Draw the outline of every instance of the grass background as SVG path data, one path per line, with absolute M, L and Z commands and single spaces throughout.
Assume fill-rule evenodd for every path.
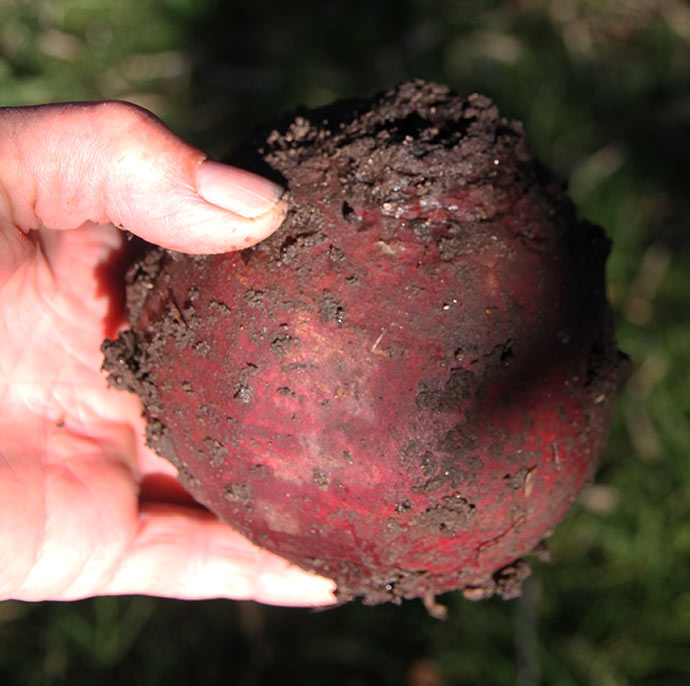
M 617 417 L 597 483 L 585 492 L 551 539 L 552 565 L 538 564 L 521 600 L 471 603 L 452 593 L 442 598 L 451 611 L 445 624 L 429 618 L 419 603 L 370 608 L 355 604 L 332 611 L 291 610 L 220 600 L 193 603 L 149 598 L 97 598 L 71 604 L 0 602 L 0 683 L 10 685 L 121 683 L 331 684 L 335 686 L 472 684 L 656 686 L 690 684 L 690 213 L 688 161 L 690 157 L 690 5 L 683 0 L 367 0 L 322 2 L 263 0 L 0 0 L 0 105 L 20 105 L 62 100 L 125 98 L 150 108 L 183 136 L 215 156 L 224 153 L 252 127 L 300 103 L 316 106 L 341 96 L 366 95 L 415 75 L 440 80 L 463 92 L 479 90 L 493 97 L 505 114 L 524 120 L 535 153 L 569 184 L 582 215 L 603 225 L 615 243 L 608 268 L 610 297 L 618 320 L 619 346 L 631 355 L 635 366 L 619 393 Z

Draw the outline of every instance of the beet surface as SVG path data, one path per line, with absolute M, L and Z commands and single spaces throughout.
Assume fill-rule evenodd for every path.
M 132 329 L 103 344 L 111 384 L 137 392 L 144 404 L 150 446 L 177 466 L 183 485 L 203 504 L 250 539 L 305 568 L 334 579 L 343 601 L 361 595 L 368 604 L 462 589 L 467 597 L 515 596 L 529 568 L 519 559 L 541 543 L 593 475 L 608 431 L 620 365 L 603 281 L 608 242 L 600 228 L 579 220 L 562 187 L 529 154 L 520 124 L 504 119 L 490 101 L 479 94 L 463 98 L 438 85 L 415 81 L 372 99 L 301 111 L 256 135 L 232 161 L 282 181 L 289 188 L 290 208 L 286 222 L 273 236 L 251 249 L 220 256 L 184 256 L 153 247 L 128 273 L 128 314 Z

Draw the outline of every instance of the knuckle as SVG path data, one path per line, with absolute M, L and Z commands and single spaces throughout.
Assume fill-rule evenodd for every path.
M 134 135 L 149 134 L 153 131 L 162 131 L 167 129 L 161 120 L 149 110 L 128 101 L 108 100 L 94 105 L 96 115 L 101 121 L 105 128 L 114 131 L 121 131 L 129 136 Z

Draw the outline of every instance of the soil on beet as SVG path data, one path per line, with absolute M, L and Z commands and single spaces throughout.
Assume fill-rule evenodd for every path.
M 603 269 L 609 245 L 600 228 L 579 221 L 563 189 L 529 154 L 520 124 L 504 119 L 488 99 L 478 94 L 463 99 L 442 86 L 415 81 L 372 99 L 301 111 L 259 132 L 230 161 L 282 182 L 288 189 L 291 207 L 282 229 L 255 247 L 228 256 L 183 256 L 153 247 L 128 273 L 127 308 L 132 329 L 103 344 L 110 385 L 135 392 L 143 401 L 149 446 L 178 466 L 181 481 L 196 498 L 252 540 L 302 566 L 335 579 L 341 599 L 361 596 L 369 603 L 424 597 L 461 587 L 468 598 L 515 597 L 530 568 L 519 558 L 538 546 L 594 472 L 610 423 L 612 399 L 621 368 L 604 293 Z M 510 293 L 487 294 L 487 272 L 514 285 Z M 381 318 L 380 306 L 390 301 L 400 309 Z M 363 369 L 371 369 L 374 381 L 362 380 Z M 318 367 L 328 367 L 330 376 L 322 380 Z M 282 428 L 270 427 L 273 411 Z M 282 458 L 296 454 L 294 468 Z

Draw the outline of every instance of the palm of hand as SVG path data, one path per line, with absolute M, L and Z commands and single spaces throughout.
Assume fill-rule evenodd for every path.
M 26 595 L 83 596 L 114 581 L 112 575 L 136 536 L 139 525 L 138 497 L 141 478 L 151 471 L 169 472 L 141 445 L 139 411 L 133 398 L 107 388 L 100 373 L 99 344 L 105 336 L 110 299 L 98 277 L 98 268 L 118 246 L 121 236 L 112 228 L 90 226 L 68 232 L 41 231 L 19 237 L 21 257 L 16 269 L 7 276 L 0 298 L 5 330 L 0 341 L 0 373 L 5 390 L 0 401 L 0 421 L 5 457 L 13 465 L 9 480 L 3 480 L 3 502 L 17 501 L 11 511 L 27 515 L 9 524 L 17 545 L 11 546 L 18 575 L 31 568 L 23 588 Z

